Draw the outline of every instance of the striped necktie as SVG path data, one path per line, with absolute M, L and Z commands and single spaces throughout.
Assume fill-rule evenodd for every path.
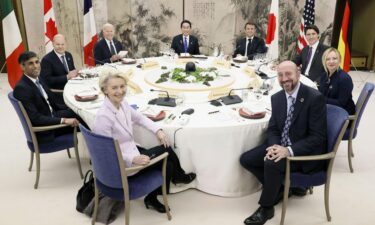
M 285 147 L 289 146 L 292 144 L 289 137 L 289 130 L 291 125 L 291 121 L 293 117 L 294 108 L 295 98 L 289 95 L 288 100 L 291 103 L 288 112 L 285 122 L 281 137 L 281 145 Z

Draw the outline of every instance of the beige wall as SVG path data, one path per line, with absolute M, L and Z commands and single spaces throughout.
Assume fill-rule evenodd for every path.
M 375 68 L 375 58 L 372 57 L 373 55 L 375 39 L 375 26 L 374 19 L 375 5 L 375 1 L 363 0 L 357 0 L 352 2 L 354 3 L 352 8 L 353 14 L 353 27 L 352 44 L 352 48 L 361 52 L 368 54 L 369 58 L 368 57 L 367 68 L 374 70 Z M 372 63 L 372 69 L 370 67 Z

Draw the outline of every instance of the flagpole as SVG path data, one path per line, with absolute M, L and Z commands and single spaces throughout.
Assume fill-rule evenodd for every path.
M 83 47 L 82 35 L 84 35 L 82 31 L 81 31 L 80 14 L 81 10 L 82 12 L 82 13 L 84 12 L 80 9 L 82 9 L 82 7 L 79 3 L 80 0 L 76 0 L 77 10 L 77 18 L 78 24 L 79 36 L 78 34 L 79 38 L 79 44 L 80 52 L 79 50 L 81 61 L 82 59 L 82 63 L 81 65 L 83 68 L 84 64 L 83 49 Z
M 5 68 L 6 62 L 6 60 L 0 70 L 0 73 L 2 73 L 4 68 Z

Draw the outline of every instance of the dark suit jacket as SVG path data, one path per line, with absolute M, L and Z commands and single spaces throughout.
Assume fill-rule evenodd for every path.
M 292 143 L 291 147 L 295 156 L 313 155 L 325 153 L 326 151 L 327 128 L 326 115 L 326 103 L 323 95 L 318 91 L 300 83 L 300 87 L 294 107 L 294 111 L 290 129 L 289 132 L 289 137 Z M 271 97 L 272 110 L 272 114 L 270 119 L 267 133 L 268 137 L 268 146 L 276 144 L 280 145 L 281 141 L 281 137 L 287 115 L 287 101 L 284 89 L 283 90 L 278 92 Z M 304 172 L 308 172 L 313 170 L 322 165 L 321 162 L 311 162 L 313 161 L 300 163 Z
M 64 87 L 67 82 L 67 76 L 68 72 L 65 70 L 64 66 L 59 58 L 53 50 L 44 56 L 41 62 L 41 67 L 40 78 L 46 83 L 49 88 L 56 89 L 64 89 Z M 65 52 L 65 56 L 69 70 L 70 71 L 75 69 L 73 58 L 70 52 Z
M 352 98 L 353 83 L 351 77 L 344 71 L 340 69 L 337 73 L 336 71 L 329 79 L 326 73 L 321 76 L 321 80 L 319 90 L 322 94 L 326 96 L 326 103 L 336 105 L 343 108 L 351 115 L 355 114 L 355 106 L 354 102 Z
M 94 53 L 95 63 L 99 65 L 106 63 L 111 63 L 110 59 L 112 55 L 108 46 L 105 39 L 104 38 L 95 44 L 94 49 Z M 117 53 L 124 49 L 121 43 L 115 39 L 113 39 L 113 43 L 116 49 Z
M 267 51 L 264 40 L 258 37 L 254 36 L 252 41 L 250 46 L 250 44 L 249 43 L 248 48 L 247 55 L 249 60 L 251 60 L 253 59 L 255 54 L 260 53 L 266 53 Z M 245 55 L 246 43 L 246 38 L 243 38 L 236 43 L 236 48 L 233 54 L 233 58 L 237 56 L 237 54 L 241 54 L 243 56 Z
M 181 34 L 176 36 L 175 36 L 172 41 L 171 48 L 173 48 L 177 54 L 184 53 L 184 48 L 183 35 Z M 200 54 L 199 47 L 198 39 L 195 36 L 189 35 L 189 43 L 188 50 L 187 52 L 192 55 Z
M 42 95 L 36 85 L 27 77 L 23 75 L 15 87 L 13 94 L 15 98 L 21 101 L 30 119 L 33 126 L 38 126 L 55 125 L 60 124 L 62 118 L 53 117 L 49 108 L 48 104 L 46 100 Z M 50 102 L 53 111 L 68 109 L 65 106 L 56 104 L 55 98 L 53 94 L 49 90 L 42 80 L 39 80 L 48 96 L 49 104 Z M 38 132 L 37 137 L 38 141 L 42 142 L 46 142 L 50 141 L 54 139 L 54 133 L 49 131 L 45 132 Z
M 322 56 L 325 50 L 329 48 L 329 47 L 324 45 L 321 43 L 319 43 L 312 59 L 312 63 L 309 71 L 309 75 L 308 77 L 313 81 L 319 84 L 321 75 L 325 72 L 322 62 Z M 307 46 L 302 49 L 301 53 L 297 55 L 295 59 L 293 60 L 296 64 L 298 66 L 302 65 L 301 72 L 303 74 L 304 74 L 308 64 L 307 59 L 308 54 L 309 46 Z

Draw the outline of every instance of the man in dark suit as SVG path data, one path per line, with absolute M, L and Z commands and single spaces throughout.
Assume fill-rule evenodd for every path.
M 194 36 L 190 35 L 191 29 L 191 22 L 188 20 L 183 20 L 180 25 L 182 34 L 180 34 L 174 37 L 172 41 L 171 48 L 174 49 L 175 53 L 179 54 L 184 53 L 188 53 L 191 55 L 195 55 L 200 54 L 199 47 L 198 39 Z
M 95 63 L 100 65 L 106 63 L 110 63 L 119 61 L 122 57 L 118 53 L 124 49 L 121 43 L 117 40 L 114 37 L 115 33 L 113 24 L 105 23 L 107 24 L 104 24 L 102 29 L 103 37 L 94 47 L 94 53 Z
M 263 39 L 255 36 L 256 31 L 256 27 L 255 23 L 250 22 L 246 23 L 244 28 L 245 30 L 246 37 L 236 42 L 236 48 L 233 54 L 233 57 L 237 57 L 239 55 L 243 56 L 247 56 L 249 60 L 252 60 L 256 54 L 261 53 L 266 53 L 267 49 L 265 45 L 265 43 Z
M 66 44 L 65 37 L 60 34 L 56 34 L 53 39 L 53 50 L 43 57 L 41 64 L 41 78 L 50 89 L 58 89 L 62 90 L 69 79 L 76 77 L 79 74 L 75 68 L 73 59 L 72 54 L 66 51 Z
M 296 65 L 301 67 L 301 73 L 305 75 L 318 84 L 320 83 L 320 78 L 325 71 L 322 62 L 322 56 L 324 52 L 328 47 L 319 42 L 319 30 L 317 26 L 313 25 L 308 25 L 305 29 L 305 36 L 309 45 L 302 49 L 301 53 L 297 55 L 293 61 L 297 64 Z
M 299 80 L 300 74 L 297 66 L 292 61 L 285 61 L 280 64 L 277 70 L 279 83 L 283 89 L 275 94 L 271 97 L 272 113 L 269 123 L 267 133 L 267 139 L 265 143 L 253 149 L 242 154 L 240 160 L 241 165 L 247 170 L 254 174 L 262 184 L 263 188 L 259 202 L 260 206 L 253 214 L 244 221 L 245 225 L 263 224 L 274 216 L 274 205 L 282 198 L 283 190 L 282 182 L 285 174 L 286 161 L 286 157 L 291 156 L 298 156 L 322 154 L 326 151 L 326 106 L 324 96 L 318 91 L 302 84 Z M 291 171 L 301 171 L 307 173 L 314 171 L 318 171 L 324 168 L 325 162 L 313 161 L 312 162 L 294 163 L 291 166 Z M 302 195 L 306 194 L 305 190 L 300 188 L 292 190 L 292 194 Z
M 21 101 L 31 121 L 34 126 L 44 126 L 62 124 L 67 124 L 73 127 L 79 124 L 78 118 L 80 119 L 72 110 L 63 105 L 57 104 L 54 98 L 54 96 L 39 78 L 40 68 L 40 63 L 37 55 L 33 52 L 24 52 L 19 56 L 18 60 L 24 73 L 20 80 L 15 87 L 13 94 L 15 98 Z M 54 130 L 55 131 L 38 132 L 37 137 L 38 141 L 42 143 L 53 141 L 56 136 L 74 132 L 71 127 L 67 127 Z

